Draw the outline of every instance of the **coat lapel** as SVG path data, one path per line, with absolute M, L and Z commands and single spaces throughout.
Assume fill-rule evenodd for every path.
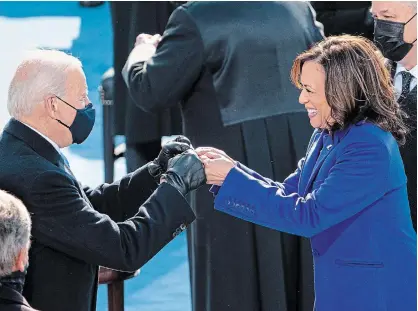
M 4 131 L 16 137 L 21 140 L 25 143 L 37 153 L 55 165 L 60 168 L 73 178 L 74 182 L 78 184 L 80 192 L 85 200 L 89 202 L 84 192 L 82 187 L 72 172 L 70 168 L 66 165 L 64 160 L 62 157 L 52 145 L 37 133 L 25 125 L 15 119 L 12 118 L 7 124 L 4 129 Z
M 305 189 L 303 195 L 307 195 L 306 194 L 317 174 L 324 161 L 334 147 L 332 144 L 327 144 L 326 146 L 322 146 L 322 148 L 320 151 L 319 156 L 316 161 L 312 170 L 308 181 L 305 187 Z
M 69 175 L 78 186 L 79 193 L 80 193 L 87 203 L 88 201 L 89 205 L 91 203 L 84 191 L 83 188 L 82 184 L 78 181 L 75 175 L 72 171 L 68 163 L 65 163 L 65 161 L 61 161 L 63 162 L 59 165 L 61 169 L 62 169 Z
M 316 145 L 311 147 L 316 149 L 315 152 L 309 153 L 307 161 L 309 164 L 302 169 L 307 172 L 302 172 L 304 176 L 309 175 L 309 178 L 303 189 L 304 189 L 302 195 L 305 196 L 308 192 L 320 169 L 323 163 L 328 156 L 335 148 L 341 140 L 347 133 L 351 127 L 351 125 L 345 129 L 335 132 L 335 134 L 326 138 L 324 136 L 326 132 L 322 132 L 318 140 Z
M 310 173 L 312 172 L 320 152 L 322 148 L 322 137 L 323 133 L 319 131 L 318 131 L 313 138 L 311 143 L 308 148 L 308 151 L 306 155 L 305 162 L 302 169 L 299 185 L 299 190 L 303 190 L 302 191 L 303 194 L 308 182 L 310 177 Z
M 5 125 L 4 131 L 14 136 L 22 141 L 31 148 L 38 154 L 54 164 L 54 165 L 59 166 L 63 163 L 63 161 L 60 155 L 54 147 L 50 143 L 37 133 L 22 123 L 13 118 Z

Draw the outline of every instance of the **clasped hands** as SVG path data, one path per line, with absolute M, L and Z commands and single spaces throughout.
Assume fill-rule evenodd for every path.
M 171 185 L 184 195 L 191 191 L 196 189 L 206 183 L 220 186 L 223 182 L 231 169 L 236 165 L 236 162 L 222 151 L 215 148 L 207 147 L 200 147 L 195 150 L 188 139 L 183 136 L 179 136 L 174 140 L 167 143 L 163 146 L 161 151 L 156 159 L 148 164 L 148 172 L 159 182 L 166 182 Z
M 142 33 L 136 37 L 135 47 L 136 46 L 142 44 L 146 44 L 151 45 L 155 47 L 158 45 L 162 38 L 161 35 L 157 34 L 153 35 Z
M 196 149 L 197 153 L 204 166 L 207 183 L 213 185 L 221 186 L 232 168 L 238 163 L 234 160 L 223 151 L 212 147 L 200 147 Z

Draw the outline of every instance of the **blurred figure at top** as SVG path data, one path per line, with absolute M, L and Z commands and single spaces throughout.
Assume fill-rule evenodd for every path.
M 323 24 L 324 28 L 324 32 L 326 36 L 346 34 L 356 35 L 360 35 L 372 40 L 373 38 L 373 18 L 370 11 L 371 1 L 310 1 L 315 10 L 317 20 Z

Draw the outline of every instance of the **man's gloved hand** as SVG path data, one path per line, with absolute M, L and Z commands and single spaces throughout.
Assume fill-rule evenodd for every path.
M 167 169 L 168 161 L 172 158 L 179 154 L 180 154 L 189 149 L 192 148 L 190 140 L 184 136 L 179 136 L 174 140 L 169 142 L 162 146 L 162 149 L 159 154 L 158 157 L 148 164 L 148 170 L 151 176 L 155 178 L 158 183 L 162 173 L 164 173 Z
M 197 154 L 193 149 L 189 149 L 181 154 L 176 156 L 168 161 L 168 167 L 166 173 L 162 175 L 162 179 L 175 188 L 184 196 L 189 192 L 198 188 L 206 183 L 206 177 L 204 167 L 202 162 Z

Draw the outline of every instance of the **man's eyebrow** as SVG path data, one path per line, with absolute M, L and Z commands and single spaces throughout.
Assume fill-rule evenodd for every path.
M 383 15 L 384 14 L 386 14 L 394 16 L 396 14 L 392 13 L 389 9 L 383 9 L 378 12 Z

